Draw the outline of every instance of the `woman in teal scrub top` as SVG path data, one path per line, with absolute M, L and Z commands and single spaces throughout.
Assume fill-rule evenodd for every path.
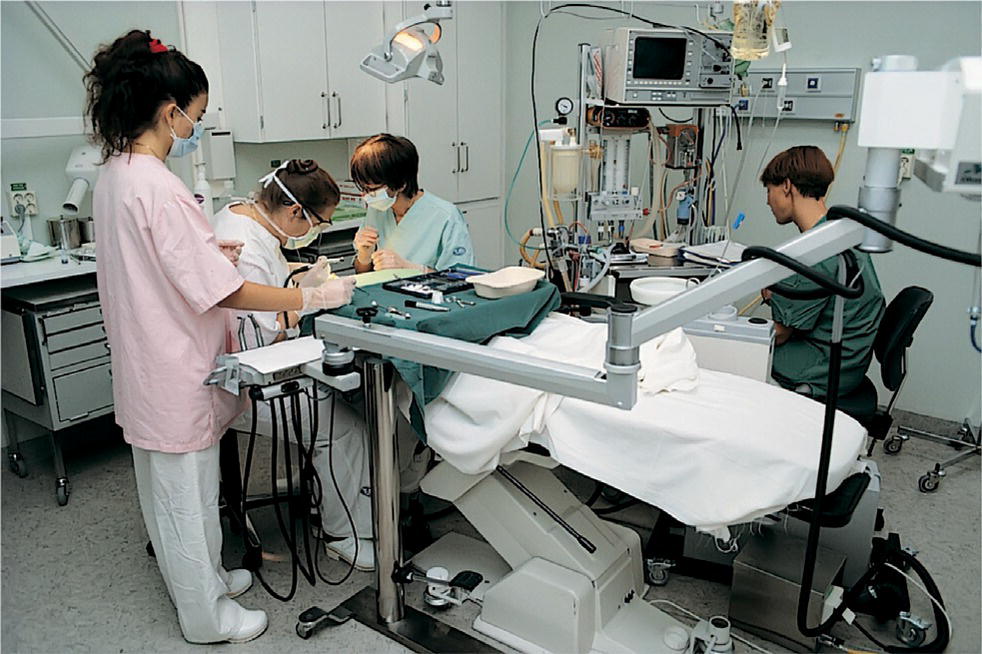
M 415 268 L 425 272 L 444 269 L 459 264 L 472 265 L 474 260 L 472 243 L 463 215 L 453 204 L 419 188 L 417 179 L 419 158 L 415 146 L 407 138 L 379 133 L 365 140 L 356 148 L 351 161 L 351 176 L 363 192 L 368 209 L 364 225 L 355 236 L 354 243 L 356 249 L 355 270 L 360 273 L 375 270 L 403 268 Z

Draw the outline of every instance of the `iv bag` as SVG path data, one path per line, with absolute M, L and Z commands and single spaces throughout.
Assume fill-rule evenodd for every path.
M 769 55 L 769 33 L 781 0 L 734 0 L 733 9 L 733 35 L 731 53 L 734 59 L 745 60 L 757 60 Z

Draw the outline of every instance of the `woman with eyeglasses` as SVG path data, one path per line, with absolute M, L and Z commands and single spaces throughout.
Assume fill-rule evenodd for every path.
M 382 133 L 366 139 L 355 148 L 350 164 L 351 177 L 361 189 L 368 209 L 364 225 L 355 235 L 354 244 L 356 250 L 355 269 L 359 273 L 389 269 L 414 269 L 424 272 L 443 269 L 460 264 L 471 265 L 474 261 L 473 247 L 467 225 L 461 212 L 455 205 L 422 189 L 417 181 L 419 158 L 414 144 L 408 138 Z
M 330 222 L 340 198 L 340 190 L 334 179 L 314 161 L 291 159 L 259 180 L 260 187 L 254 201 L 230 203 L 215 215 L 215 231 L 218 238 L 242 242 L 237 271 L 248 281 L 274 286 L 287 286 L 293 267 L 284 256 L 283 249 L 295 250 L 311 244 Z M 318 402 L 319 427 L 312 458 L 320 483 L 321 496 L 318 511 L 322 532 L 332 539 L 326 542 L 326 555 L 354 564 L 361 571 L 374 570 L 374 546 L 372 541 L 371 500 L 365 421 L 342 399 Z M 234 311 L 232 315 L 232 336 L 242 340 L 241 346 L 248 349 L 296 336 L 301 312 Z M 300 286 L 322 284 L 331 277 L 329 265 L 322 258 L 308 271 L 293 275 Z M 272 437 L 271 417 L 266 403 L 259 403 L 257 414 L 257 433 Z M 243 433 L 251 430 L 251 410 L 247 410 L 232 426 Z M 303 439 L 309 438 L 310 426 L 304 410 L 301 417 Z
M 298 250 L 309 245 L 319 237 L 321 230 L 331 224 L 331 217 L 340 199 L 340 190 L 334 179 L 313 160 L 290 159 L 259 180 L 260 187 L 254 200 L 232 202 L 214 215 L 214 229 L 217 237 L 224 241 L 237 241 L 242 243 L 237 264 L 240 275 L 248 281 L 271 286 L 283 287 L 292 269 L 282 250 Z M 247 349 L 269 344 L 295 335 L 301 312 L 235 311 L 233 315 L 233 328 L 241 320 L 247 321 L 246 330 L 240 330 L 246 340 L 239 345 Z M 329 268 L 320 260 L 309 272 L 296 276 L 301 287 L 329 280 Z

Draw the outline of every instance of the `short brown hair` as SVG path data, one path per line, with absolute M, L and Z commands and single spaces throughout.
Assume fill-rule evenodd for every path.
M 402 195 L 412 198 L 419 190 L 417 177 L 418 173 L 419 159 L 416 148 L 410 140 L 404 137 L 381 133 L 366 139 L 358 145 L 353 154 L 350 164 L 352 180 L 363 190 L 368 186 L 381 185 L 393 190 L 401 190 Z
M 778 186 L 788 179 L 798 190 L 802 196 L 820 199 L 824 197 L 834 178 L 834 170 L 829 160 L 821 149 L 815 146 L 795 146 L 776 155 L 767 165 L 760 176 L 760 181 L 766 186 Z
M 318 211 L 325 207 L 335 207 L 340 201 L 340 190 L 336 182 L 328 172 L 319 167 L 315 160 L 290 159 L 284 169 L 275 172 L 279 179 L 305 209 Z M 281 205 L 292 205 L 293 203 L 276 182 L 272 182 L 259 190 L 259 200 L 267 209 L 272 210 Z

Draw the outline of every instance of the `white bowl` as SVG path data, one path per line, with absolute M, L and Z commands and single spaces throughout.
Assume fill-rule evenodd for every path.
M 544 277 L 544 271 L 538 269 L 515 266 L 509 266 L 495 272 L 468 277 L 467 281 L 473 284 L 475 292 L 478 296 L 488 299 L 496 299 L 524 293 L 533 289 L 538 281 Z
M 639 303 L 647 305 L 655 305 L 668 299 L 684 291 L 698 282 L 692 279 L 665 277 L 648 277 L 634 280 L 630 285 L 630 290 L 633 300 Z

